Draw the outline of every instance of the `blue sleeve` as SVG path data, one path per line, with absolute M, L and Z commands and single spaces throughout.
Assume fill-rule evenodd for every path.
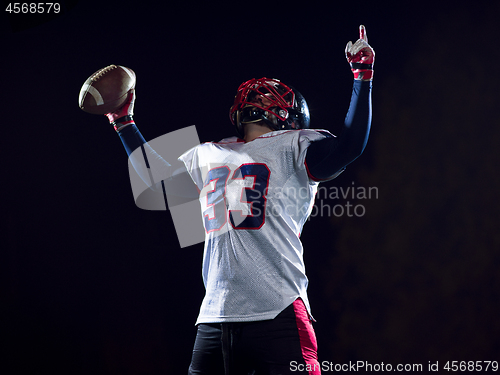
M 126 151 L 128 156 L 136 149 L 141 146 L 146 142 L 144 138 L 137 127 L 135 123 L 124 128 L 118 132 L 118 134 Z
M 349 109 L 345 119 L 343 128 L 339 136 L 335 137 L 330 136 L 319 141 L 314 142 L 309 146 L 306 157 L 306 163 L 308 171 L 311 177 L 316 180 L 326 180 L 332 177 L 361 155 L 366 145 L 370 131 L 372 115 L 371 95 L 372 81 L 360 81 L 354 80 Z
M 135 123 L 134 123 L 119 130 L 118 134 L 135 170 L 145 183 L 154 190 L 162 188 L 164 194 L 168 194 L 169 198 L 169 206 L 180 204 L 174 201 L 175 197 L 182 197 L 191 199 L 197 199 L 199 195 L 197 190 L 183 163 L 179 159 L 166 161 L 149 146 L 139 130 Z M 149 172 L 150 168 L 158 167 L 158 164 L 164 172 L 164 178 L 160 181 L 154 181 Z M 142 159 L 138 156 L 131 158 L 131 154 L 138 148 L 141 148 L 142 154 Z

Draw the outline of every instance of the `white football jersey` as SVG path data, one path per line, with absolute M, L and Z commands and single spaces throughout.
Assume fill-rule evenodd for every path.
M 225 139 L 217 143 L 204 143 L 193 148 L 180 157 L 200 192 L 201 212 L 206 233 L 202 272 L 206 293 L 202 303 L 197 323 L 237 322 L 272 319 L 300 296 L 311 314 L 306 290 L 308 284 L 303 259 L 303 248 L 299 238 L 304 224 L 312 210 L 318 183 L 309 178 L 305 163 L 306 151 L 311 142 L 325 138 L 319 131 L 307 129 L 270 132 L 248 143 L 234 137 Z

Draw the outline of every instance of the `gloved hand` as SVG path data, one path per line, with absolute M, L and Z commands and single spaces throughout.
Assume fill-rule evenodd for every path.
M 359 39 L 353 44 L 350 40 L 347 44 L 345 51 L 346 57 L 356 80 L 371 81 L 373 78 L 373 67 L 375 56 L 375 52 L 369 44 L 364 25 L 359 25 Z
M 117 132 L 126 126 L 134 123 L 133 117 L 134 113 L 134 106 L 136 97 L 135 93 L 135 89 L 131 89 L 128 94 L 128 98 L 124 105 L 114 112 L 105 114 L 109 121 L 114 127 Z

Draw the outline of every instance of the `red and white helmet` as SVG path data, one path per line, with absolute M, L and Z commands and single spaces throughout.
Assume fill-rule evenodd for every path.
M 238 89 L 233 106 L 230 109 L 230 117 L 231 121 L 236 127 L 239 135 L 243 137 L 243 128 L 244 124 L 253 122 L 264 121 L 271 129 L 276 130 L 301 129 L 309 128 L 310 118 L 308 106 L 303 96 L 293 88 L 284 84 L 276 79 L 263 78 L 257 79 L 252 79 L 241 84 Z

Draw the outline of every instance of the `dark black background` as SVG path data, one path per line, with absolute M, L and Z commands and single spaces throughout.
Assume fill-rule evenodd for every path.
M 500 262 L 499 178 L 498 62 L 499 6 L 489 2 L 384 3 L 270 2 L 244 3 L 185 2 L 181 4 L 63 2 L 64 14 L 52 18 L 2 13 L 1 63 L 2 165 L 2 249 L 0 253 L 2 366 L 8 374 L 186 374 L 195 333 L 194 323 L 203 294 L 201 275 L 202 244 L 180 250 L 169 212 L 142 211 L 134 205 L 128 178 L 126 153 L 106 118 L 81 112 L 77 104 L 79 90 L 88 75 L 110 63 L 128 66 L 138 74 L 135 119 L 147 140 L 194 124 L 203 142 L 234 134 L 227 115 L 237 86 L 246 79 L 273 76 L 299 89 L 309 102 L 313 126 L 338 132 L 349 104 L 352 76 L 344 57 L 345 43 L 358 38 L 358 24 L 365 24 L 369 41 L 376 51 L 372 133 L 364 154 L 340 177 L 324 186 L 328 189 L 353 186 L 378 188 L 378 196 L 370 199 L 340 199 L 330 204 L 362 204 L 366 211 L 362 217 L 334 216 L 313 217 L 304 229 L 303 238 L 312 305 L 320 349 L 320 360 L 340 364 L 358 360 L 378 364 L 433 363 L 451 361 L 500 361 L 500 279 L 497 272 Z

